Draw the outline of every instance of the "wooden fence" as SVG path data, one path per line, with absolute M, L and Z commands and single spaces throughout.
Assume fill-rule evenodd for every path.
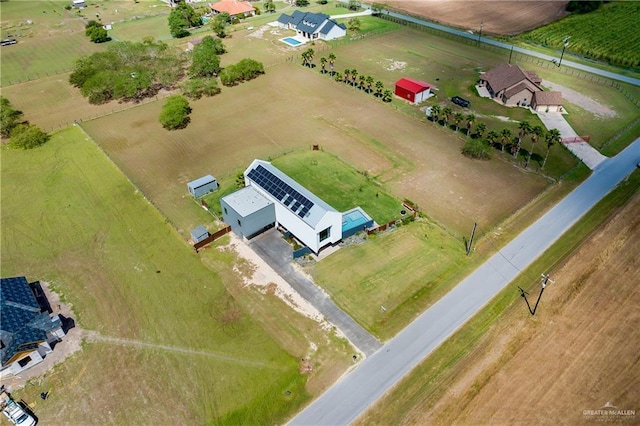
M 194 249 L 196 253 L 202 248 L 214 241 L 225 235 L 231 231 L 231 227 L 227 225 L 226 227 L 221 229 L 210 235 L 210 236 L 203 240 L 194 244 Z

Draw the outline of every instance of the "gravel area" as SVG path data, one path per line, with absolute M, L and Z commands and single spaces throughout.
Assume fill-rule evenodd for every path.
M 576 91 L 546 80 L 542 80 L 542 85 L 554 91 L 558 91 L 562 92 L 563 98 L 569 102 L 582 108 L 590 112 L 599 117 L 606 118 L 614 117 L 617 115 L 615 111 L 603 105 L 597 101 Z

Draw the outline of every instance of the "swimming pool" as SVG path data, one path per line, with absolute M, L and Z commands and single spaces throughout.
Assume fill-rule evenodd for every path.
M 287 44 L 294 47 L 298 46 L 303 43 L 291 37 L 287 37 L 279 40 L 286 44 Z
M 343 238 L 355 234 L 355 233 L 363 230 L 365 226 L 370 228 L 373 224 L 373 220 L 360 208 L 356 208 L 342 214 L 342 232 Z

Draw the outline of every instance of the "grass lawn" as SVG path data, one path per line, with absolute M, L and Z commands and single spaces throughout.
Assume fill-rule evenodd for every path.
M 334 301 L 364 327 L 383 340 L 391 338 L 427 307 L 434 303 L 465 275 L 474 260 L 466 257 L 463 243 L 435 225 L 426 221 L 417 221 L 393 231 L 370 237 L 365 244 L 343 248 L 310 268 L 316 282 L 328 291 Z M 386 312 L 381 311 L 380 306 L 385 306 Z M 338 275 L 336 271 L 349 271 Z
M 72 303 L 78 325 L 109 337 L 124 338 L 160 346 L 140 348 L 102 343 L 85 343 L 85 350 L 57 369 L 39 385 L 29 387 L 20 395 L 33 402 L 43 389 L 52 389 L 55 403 L 39 405 L 37 412 L 41 422 L 99 423 L 164 422 L 180 418 L 200 424 L 211 422 L 232 424 L 281 421 L 309 398 L 305 385 L 307 378 L 299 373 L 298 357 L 307 343 L 306 336 L 261 325 L 247 298 L 266 298 L 260 294 L 235 298 L 226 288 L 251 292 L 231 266 L 239 264 L 233 253 L 217 256 L 205 267 L 198 256 L 181 242 L 177 234 L 76 126 L 55 134 L 50 142 L 40 148 L 27 151 L 2 150 L 2 276 L 26 275 L 29 280 L 48 280 L 66 302 Z M 343 361 L 331 351 L 331 338 L 304 321 L 309 336 L 322 348 L 326 371 Z M 287 314 L 293 327 L 300 326 L 298 315 Z M 284 309 L 271 300 L 268 305 L 276 311 Z M 175 352 L 162 345 L 181 348 L 183 352 Z M 282 314 L 272 313 L 278 321 Z
M 335 156 L 321 151 L 301 151 L 284 155 L 274 160 L 273 164 L 330 205 L 339 211 L 346 211 L 357 206 L 361 207 L 379 224 L 386 223 L 394 219 L 400 218 L 401 201 L 393 197 L 386 192 L 383 186 L 368 176 L 355 170 Z
M 451 412 L 442 411 L 444 406 L 462 394 L 466 398 L 473 398 L 492 378 L 491 373 L 500 377 L 502 365 L 515 356 L 527 340 L 508 342 L 508 346 L 495 348 L 486 343 L 505 342 L 500 336 L 501 330 L 512 334 L 515 324 L 523 324 L 523 314 L 526 315 L 527 332 L 535 331 L 537 321 L 545 322 L 537 325 L 544 327 L 550 324 L 573 337 L 584 330 L 574 327 L 564 327 L 555 321 L 550 322 L 558 312 L 570 308 L 573 297 L 582 284 L 587 283 L 593 270 L 585 267 L 575 275 L 582 277 L 576 282 L 563 282 L 563 287 L 569 286 L 571 290 L 559 289 L 567 298 L 552 305 L 547 301 L 544 309 L 535 317 L 529 318 L 518 290 L 518 285 L 536 295 L 539 288 L 541 273 L 559 274 L 565 263 L 587 238 L 636 195 L 640 186 L 640 174 L 636 171 L 631 177 L 601 201 L 579 222 L 513 282 L 467 323 L 439 347 L 372 407 L 358 419 L 358 425 L 379 424 L 396 424 L 421 422 L 415 418 L 425 418 L 428 413 L 432 413 L 431 421 L 448 424 L 460 413 L 477 413 L 478 407 L 474 405 L 447 407 Z M 615 299 L 617 293 L 611 288 L 609 301 L 598 300 L 597 304 L 624 303 Z M 484 353 L 494 353 L 495 357 L 478 366 L 477 359 Z M 572 415 L 579 423 L 583 421 L 581 410 Z M 568 392 L 569 385 L 558 388 L 564 393 Z M 607 359 L 607 365 L 616 364 L 616 359 Z M 620 369 L 634 368 L 625 364 Z M 581 372 L 585 369 L 581 366 L 576 369 Z M 502 410 L 510 409 L 501 404 Z M 570 376 L 561 379 L 571 381 Z M 604 262 L 605 256 L 597 262 Z M 453 383 L 459 387 L 452 388 Z M 620 326 L 614 323 L 616 329 Z
M 110 33 L 115 40 L 126 41 L 140 42 L 146 37 L 152 37 L 157 40 L 167 41 L 172 39 L 168 23 L 168 15 L 158 15 L 132 20 L 114 25 Z

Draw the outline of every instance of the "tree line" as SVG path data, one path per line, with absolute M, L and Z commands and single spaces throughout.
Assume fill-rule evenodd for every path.
M 23 119 L 23 112 L 14 108 L 7 98 L 0 96 L 0 134 L 2 138 L 9 138 L 9 146 L 13 148 L 26 149 L 31 149 L 44 144 L 49 140 L 49 135 L 41 130 L 38 126 L 31 124 Z

